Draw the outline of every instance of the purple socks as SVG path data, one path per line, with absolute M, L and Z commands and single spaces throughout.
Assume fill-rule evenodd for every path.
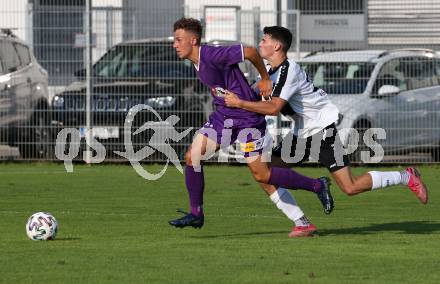
M 302 189 L 310 191 L 317 193 L 321 191 L 322 186 L 321 182 L 317 179 L 313 179 L 302 175 L 290 169 L 286 168 L 272 167 L 270 170 L 271 172 L 268 184 L 274 185 L 278 187 L 281 187 L 289 189 Z
M 268 183 L 280 187 L 291 189 L 302 189 L 317 193 L 321 191 L 322 185 L 318 179 L 313 179 L 302 175 L 288 168 L 284 168 L 272 167 L 270 177 Z M 199 217 L 203 215 L 203 203 L 204 181 L 203 167 L 200 172 L 196 172 L 193 167 L 187 165 L 185 168 L 185 181 L 189 196 L 191 210 L 191 214 Z
M 203 200 L 204 184 L 204 180 L 203 167 L 200 172 L 196 172 L 192 166 L 185 166 L 185 181 L 189 196 L 191 210 L 191 214 L 199 217 L 203 215 Z

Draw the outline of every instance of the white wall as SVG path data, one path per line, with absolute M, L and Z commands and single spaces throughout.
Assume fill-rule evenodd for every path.
M 183 16 L 184 12 L 184 0 L 161 0 L 157 1 L 149 0 L 125 0 L 124 5 L 124 9 L 126 9 L 126 13 L 124 13 L 124 36 L 126 40 L 146 38 L 158 38 L 167 37 L 172 34 L 172 27 L 175 20 Z
M 235 0 L 185 0 L 185 15 L 191 17 L 199 19 L 204 19 L 206 23 L 205 33 L 206 39 L 239 40 L 247 44 L 254 45 L 257 43 L 258 36 L 260 32 L 254 24 L 255 20 L 260 21 L 260 31 L 264 26 L 275 25 L 277 17 L 276 10 L 276 0 L 249 0 L 245 1 Z M 230 7 L 237 6 L 240 10 L 240 15 L 234 18 L 233 12 L 216 8 L 207 10 L 208 14 L 204 15 L 205 6 L 215 6 Z M 256 8 L 260 10 L 260 14 L 255 14 L 251 11 Z M 286 7 L 286 0 L 282 0 L 282 6 Z M 240 22 L 238 17 L 242 17 Z
M 93 7 L 103 7 L 107 6 L 118 7 L 122 7 L 122 4 L 123 0 L 92 0 L 92 3 Z
M 16 35 L 20 38 L 26 41 L 29 40 L 28 35 L 30 28 L 30 23 L 27 23 L 26 16 L 27 18 L 27 0 L 2 0 L 0 7 L 0 28 L 11 28 Z
M 191 10 L 198 10 L 196 9 L 202 10 L 204 6 L 208 5 L 229 6 L 240 6 L 244 10 L 251 10 L 255 7 L 260 7 L 261 10 L 271 10 L 269 11 L 275 10 L 275 6 L 276 2 L 275 0 L 249 0 L 245 1 L 239 0 L 224 0 L 220 1 L 216 0 L 185 0 L 185 5 Z
M 113 11 L 111 15 L 104 10 L 99 9 L 95 9 L 93 13 L 92 18 L 93 33 L 96 34 L 96 46 L 93 50 L 93 61 L 97 61 L 110 47 L 122 41 L 123 26 L 122 11 Z M 105 7 L 122 8 L 123 6 L 123 0 L 92 0 L 93 8 L 107 8 Z
M 1 0 L 0 9 L 0 28 L 12 28 L 14 33 L 20 38 L 28 42 L 32 40 L 32 32 L 31 34 L 32 25 L 30 16 L 28 13 L 28 0 Z M 122 0 L 92 0 L 93 7 L 101 7 L 105 6 L 122 7 Z

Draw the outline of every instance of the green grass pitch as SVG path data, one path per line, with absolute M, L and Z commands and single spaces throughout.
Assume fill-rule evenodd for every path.
M 206 167 L 205 209 L 206 215 L 205 225 L 201 230 L 172 228 L 166 223 L 169 219 L 179 216 L 175 208 L 187 208 L 187 193 L 184 187 L 184 177 L 174 168 L 169 168 L 165 176 L 157 181 L 145 181 L 128 165 L 74 165 L 74 173 L 66 173 L 62 164 L 0 164 L 0 283 L 283 283 L 440 283 L 440 183 L 438 166 L 423 166 L 419 168 L 430 191 L 430 203 L 424 207 L 407 188 L 397 187 L 352 197 L 344 196 L 336 186 L 332 186 L 336 204 L 334 212 L 329 216 L 324 215 L 319 202 L 313 194 L 303 191 L 292 192 L 307 215 L 319 227 L 320 237 L 297 239 L 286 238 L 292 225 L 270 201 L 252 178 L 246 167 L 212 165 Z M 25 224 L 28 217 L 36 211 L 50 211 L 59 221 L 57 240 L 42 242 L 28 240 L 25 233 Z M 297 168 L 299 172 L 316 177 L 329 174 L 324 168 Z M 144 165 L 151 172 L 161 170 L 161 165 Z M 355 168 L 355 173 L 363 173 L 367 168 Z M 383 170 L 403 169 L 396 167 Z

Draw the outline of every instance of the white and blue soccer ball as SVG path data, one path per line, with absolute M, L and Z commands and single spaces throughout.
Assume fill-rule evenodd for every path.
M 58 224 L 54 216 L 49 213 L 43 212 L 37 212 L 30 217 L 27 222 L 26 227 L 26 232 L 28 237 L 32 240 L 53 240 L 56 236 L 58 228 Z

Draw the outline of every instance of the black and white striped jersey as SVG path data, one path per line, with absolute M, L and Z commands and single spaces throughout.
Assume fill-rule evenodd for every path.
M 336 106 L 330 100 L 326 92 L 314 86 L 304 70 L 301 69 L 299 65 L 292 60 L 287 59 L 273 71 L 268 65 L 268 70 L 270 77 L 274 84 L 272 97 L 278 97 L 288 102 L 281 112 L 285 116 L 292 120 L 292 133 L 298 137 L 303 138 L 311 136 L 325 128 L 327 126 L 337 121 L 339 112 Z

